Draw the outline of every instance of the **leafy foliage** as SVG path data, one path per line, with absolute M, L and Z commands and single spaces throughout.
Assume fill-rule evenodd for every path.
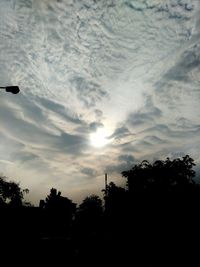
M 165 161 L 158 160 L 151 164 L 146 160 L 139 164 L 134 166 L 131 170 L 121 172 L 123 177 L 127 178 L 127 184 L 129 192 L 156 192 L 183 191 L 187 190 L 192 189 L 197 186 L 193 179 L 195 176 L 195 171 L 192 169 L 195 165 L 193 159 L 186 155 L 182 159 L 178 158 L 171 161 L 168 157 Z
M 76 208 L 76 204 L 71 201 L 73 200 L 71 200 L 66 197 L 61 196 L 61 192 L 59 190 L 57 193 L 57 189 L 53 188 L 50 190 L 50 194 L 46 197 L 45 206 L 45 208 L 51 210 L 66 210 L 70 216 L 74 216 L 73 215 L 75 212 Z
M 124 209 L 125 202 L 126 198 L 126 193 L 125 189 L 115 185 L 116 184 L 112 182 L 111 181 L 105 190 L 103 190 L 104 194 L 105 206 L 105 211 L 107 215 L 112 215 L 112 216 L 117 213 L 121 213 Z
M 78 211 L 79 217 L 86 218 L 86 217 L 91 220 L 93 220 L 97 219 L 101 216 L 102 216 L 103 209 L 102 204 L 102 200 L 98 197 L 100 196 L 95 195 L 91 195 L 91 196 L 86 197 L 80 205 Z
M 14 182 L 12 182 L 6 181 L 7 178 L 3 176 L 1 177 L 0 178 L 0 205 L 7 205 L 15 207 L 22 206 L 23 204 L 22 199 L 23 201 L 24 194 L 29 192 L 28 189 L 26 189 L 22 190 L 18 184 Z

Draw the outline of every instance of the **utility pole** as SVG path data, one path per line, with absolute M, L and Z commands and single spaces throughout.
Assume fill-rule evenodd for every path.
M 107 173 L 105 173 L 105 195 L 107 198 L 107 185 L 108 187 L 107 182 Z
M 1 85 L 0 89 L 2 89 L 6 91 L 7 92 L 9 92 L 13 94 L 17 94 L 21 91 L 20 90 L 18 86 L 8 86 L 2 87 Z
M 106 215 L 107 213 L 107 204 L 108 190 L 107 177 L 107 173 L 105 173 L 105 188 L 104 193 L 105 191 L 104 202 L 104 209 Z

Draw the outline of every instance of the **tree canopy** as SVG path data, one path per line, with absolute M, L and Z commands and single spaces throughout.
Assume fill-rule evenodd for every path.
M 7 177 L 3 176 L 1 176 L 0 179 L 0 205 L 3 206 L 9 206 L 16 207 L 24 205 L 22 201 L 24 197 L 24 194 L 29 192 L 29 190 L 27 189 L 22 190 L 19 185 L 20 184 L 11 181 L 7 181 Z
M 177 158 L 172 160 L 168 158 L 165 160 L 157 160 L 152 164 L 145 160 L 140 163 L 136 165 L 131 169 L 127 171 L 123 171 L 122 174 L 123 177 L 127 178 L 127 184 L 129 192 L 170 192 L 185 191 L 196 188 L 198 186 L 193 179 L 195 176 L 195 171 L 192 169 L 195 165 L 194 160 L 187 155 L 181 158 Z
M 97 218 L 102 215 L 103 210 L 102 205 L 102 201 L 99 197 L 99 196 L 93 194 L 93 195 L 86 197 L 82 202 L 79 207 L 78 212 L 80 216 L 85 216 L 93 218 Z
M 46 197 L 46 200 L 44 204 L 46 209 L 53 210 L 65 210 L 72 216 L 75 212 L 76 208 L 76 204 L 72 202 L 69 198 L 61 196 L 61 192 L 59 190 L 57 193 L 57 189 L 53 188 L 50 190 L 50 194 Z

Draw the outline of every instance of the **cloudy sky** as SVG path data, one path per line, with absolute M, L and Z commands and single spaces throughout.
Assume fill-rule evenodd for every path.
M 0 85 L 20 85 L 21 93 L 17 95 L 1 92 L 0 101 L 0 167 L 1 173 L 20 183 L 21 187 L 30 188 L 29 198 L 36 206 L 41 198 L 45 198 L 51 187 L 61 190 L 62 194 L 78 201 L 90 193 L 99 193 L 104 185 L 104 173 L 108 171 L 109 179 L 121 183 L 120 172 L 145 159 L 152 161 L 158 158 L 176 157 L 188 154 L 194 158 L 197 164 L 200 162 L 200 36 L 200 0 L 117 0 L 0 0 Z

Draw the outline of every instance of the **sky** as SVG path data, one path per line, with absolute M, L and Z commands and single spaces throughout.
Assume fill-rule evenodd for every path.
M 14 95 L 1 91 L 0 100 L 0 172 L 11 180 L 18 182 L 22 188 L 28 188 L 30 192 L 27 199 L 37 206 L 40 199 L 44 199 L 52 187 L 58 188 L 62 194 L 78 202 L 91 193 L 101 194 L 104 184 L 104 173 L 108 172 L 108 180 L 121 184 L 126 183 L 120 173 L 145 159 L 151 162 L 157 159 L 174 158 L 188 154 L 195 159 L 197 172 L 200 168 L 200 43 L 200 0 L 117 0 L 0 0 L 0 86 L 17 85 L 21 88 L 20 94 Z

